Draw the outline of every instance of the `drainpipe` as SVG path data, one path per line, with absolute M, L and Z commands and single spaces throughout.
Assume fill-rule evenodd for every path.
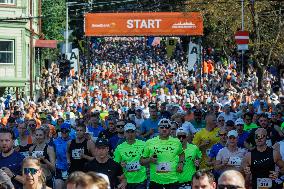
M 33 37 L 34 33 L 32 25 L 33 23 L 33 8 L 32 10 L 33 5 L 33 3 L 32 5 L 33 0 L 28 1 L 30 2 L 30 20 L 29 18 L 30 22 L 30 71 L 29 69 L 30 73 L 30 100 L 33 100 Z

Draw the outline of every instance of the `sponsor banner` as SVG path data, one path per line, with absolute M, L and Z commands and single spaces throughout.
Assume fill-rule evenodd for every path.
M 88 36 L 166 36 L 175 35 L 196 36 L 203 35 L 203 19 L 201 13 L 197 12 L 182 13 L 178 12 L 158 12 L 154 13 L 89 13 L 85 14 L 85 35 Z

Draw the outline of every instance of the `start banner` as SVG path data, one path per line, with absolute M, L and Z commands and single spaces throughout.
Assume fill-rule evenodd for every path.
M 88 36 L 170 36 L 174 35 L 179 36 L 198 36 L 203 35 L 203 19 L 201 13 L 197 12 L 156 12 L 154 13 L 89 13 L 85 14 L 85 35 Z

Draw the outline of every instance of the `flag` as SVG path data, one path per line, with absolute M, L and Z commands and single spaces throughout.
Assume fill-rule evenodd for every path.
M 160 41 L 161 41 L 160 37 L 154 37 L 154 39 L 151 45 L 154 46 L 159 46 L 160 45 Z
M 147 42 L 147 46 L 156 46 L 160 45 L 160 41 L 161 41 L 160 37 L 148 37 Z

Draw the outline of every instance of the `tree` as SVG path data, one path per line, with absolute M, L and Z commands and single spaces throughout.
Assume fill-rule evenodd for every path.
M 42 16 L 43 14 L 42 23 L 42 29 L 43 35 L 45 39 L 56 40 L 64 40 L 63 32 L 65 29 L 66 21 L 65 16 L 66 12 L 65 1 L 63 0 L 42 0 Z M 49 59 L 56 60 L 58 56 L 59 52 L 59 49 L 43 49 L 43 58 L 45 59 Z
M 284 2 L 267 0 L 261 1 L 249 0 L 244 0 L 245 14 L 244 18 L 245 22 L 245 30 L 250 32 L 249 54 L 254 61 L 260 78 L 267 66 L 281 64 L 284 59 L 283 51 L 284 43 L 284 31 L 283 33 L 284 25 L 283 14 Z M 204 41 L 205 45 L 223 49 L 224 54 L 231 56 L 236 52 L 236 46 L 234 38 L 235 32 L 241 28 L 241 5 L 240 1 L 230 0 L 217 0 L 211 1 L 191 0 L 187 2 L 186 11 L 202 11 L 204 18 Z

